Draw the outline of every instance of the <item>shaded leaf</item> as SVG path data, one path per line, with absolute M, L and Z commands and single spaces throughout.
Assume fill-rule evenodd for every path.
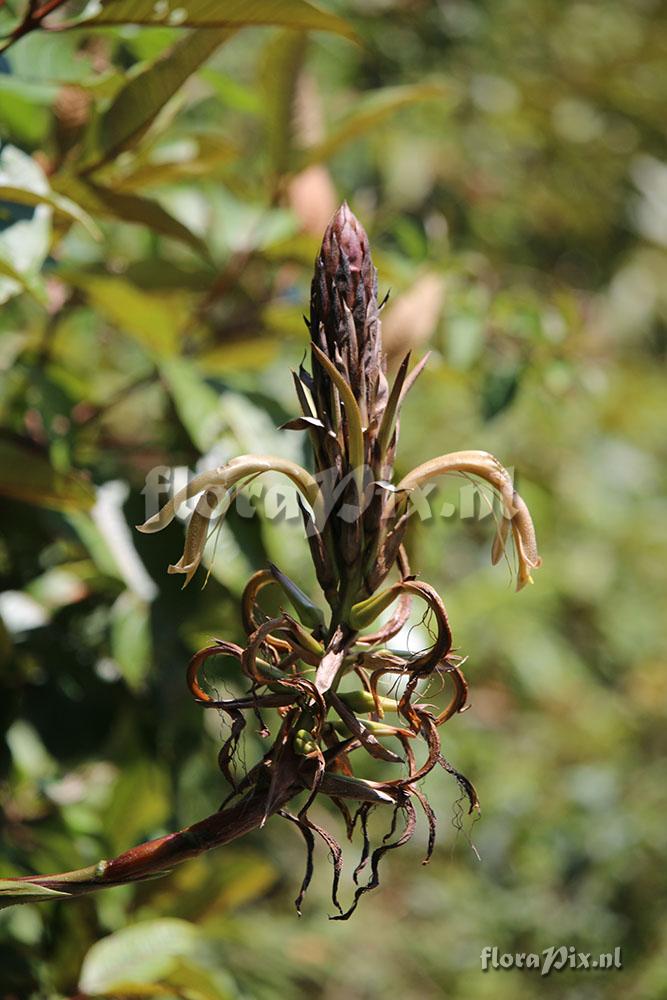
M 114 854 L 141 840 L 155 835 L 168 823 L 172 810 L 170 802 L 170 783 L 165 767 L 145 758 L 141 758 L 125 766 L 114 786 L 112 796 L 102 816 L 106 835 L 107 851 Z
M 344 19 L 318 8 L 305 0 L 181 0 L 174 4 L 157 4 L 152 0 L 109 0 L 94 17 L 86 22 L 87 25 L 119 24 L 171 25 L 215 28 L 260 25 L 278 25 L 306 30 L 318 30 L 329 31 L 351 38 L 356 38 L 352 28 Z
M 489 420 L 501 413 L 514 399 L 518 390 L 523 367 L 519 365 L 515 367 L 491 371 L 486 374 L 481 389 L 480 407 L 484 420 Z
M 0 443 L 0 494 L 42 507 L 64 510 L 89 510 L 95 503 L 94 487 L 73 473 L 64 474 L 56 471 L 42 452 L 17 439 L 1 438 Z
M 113 657 L 129 686 L 135 690 L 142 688 L 151 665 L 152 651 L 152 642 L 150 624 L 150 607 L 147 602 L 131 591 L 126 591 L 118 597 L 111 610 L 111 644 Z
M 97 150 L 99 157 L 92 166 L 88 165 L 86 169 L 93 169 L 114 158 L 124 150 L 133 146 L 145 133 L 164 106 L 183 84 L 213 53 L 221 44 L 233 35 L 234 31 L 221 32 L 202 29 L 189 33 L 148 67 L 136 72 L 115 98 L 96 124 L 98 132 Z

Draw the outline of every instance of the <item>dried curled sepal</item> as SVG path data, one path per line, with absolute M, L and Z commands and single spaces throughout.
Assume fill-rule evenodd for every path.
M 462 451 L 444 455 L 430 460 L 415 468 L 400 481 L 398 489 L 413 490 L 439 476 L 455 473 L 477 476 L 489 483 L 499 495 L 503 504 L 503 519 L 495 539 L 492 554 L 493 563 L 498 561 L 504 551 L 506 541 L 510 528 L 514 539 L 518 562 L 517 591 L 532 581 L 531 570 L 539 568 L 542 562 L 537 550 L 537 544 L 534 526 L 526 504 L 515 490 L 510 474 L 494 455 L 481 451 Z
M 276 456 L 256 456 L 248 455 L 235 458 L 225 465 L 209 471 L 202 472 L 191 480 L 180 490 L 154 515 L 136 528 L 143 533 L 155 533 L 169 525 L 182 505 L 203 491 L 216 491 L 220 489 L 227 489 L 244 480 L 248 480 L 263 473 L 274 472 L 282 474 L 291 480 L 300 492 L 316 511 L 321 512 L 322 500 L 318 484 L 312 475 L 296 463 Z
M 168 567 L 168 574 L 186 574 L 183 589 L 188 585 L 200 564 L 207 541 L 211 521 L 219 504 L 220 498 L 219 492 L 207 489 L 199 500 L 187 526 L 184 550 L 183 554 L 177 563 Z

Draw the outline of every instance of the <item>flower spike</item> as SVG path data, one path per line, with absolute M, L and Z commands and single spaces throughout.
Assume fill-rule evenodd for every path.
M 292 373 L 300 412 L 283 426 L 288 431 L 306 431 L 312 449 L 313 473 L 283 458 L 245 455 L 195 477 L 139 529 L 149 533 L 165 528 L 185 501 L 200 496 L 187 527 L 183 556 L 168 572 L 185 574 L 187 584 L 201 562 L 211 517 L 245 485 L 264 472 L 280 472 L 295 484 L 308 545 L 322 593 L 316 600 L 272 563 L 251 576 L 241 598 L 241 621 L 246 640 L 238 644 L 219 640 L 193 656 L 186 681 L 198 705 L 227 713 L 231 731 L 219 754 L 219 767 L 231 789 L 229 800 L 247 794 L 262 799 L 256 826 L 274 811 L 297 826 L 307 846 L 307 870 L 296 902 L 299 909 L 312 874 L 315 833 L 326 843 L 334 865 L 332 896 L 338 919 L 348 919 L 362 895 L 379 884 L 379 862 L 387 850 L 402 846 L 415 829 L 415 800 L 427 815 L 429 858 L 435 845 L 436 816 L 418 783 L 437 766 L 450 773 L 468 798 L 471 811 L 479 807 L 473 785 L 442 755 L 439 728 L 468 707 L 462 656 L 455 652 L 446 607 L 434 587 L 412 575 L 403 544 L 411 508 L 419 501 L 419 489 L 437 476 L 452 474 L 480 477 L 500 496 L 502 511 L 491 554 L 494 564 L 502 557 L 511 532 L 518 559 L 518 589 L 525 585 L 540 562 L 532 519 L 507 470 L 487 451 L 459 451 L 429 460 L 394 482 L 394 465 L 403 401 L 427 362 L 425 358 L 411 369 L 409 354 L 403 361 L 389 390 L 382 344 L 376 273 L 366 232 L 344 202 L 327 227 L 315 264 L 307 326 L 311 342 L 310 373 L 302 365 Z M 356 888 L 352 905 L 344 911 L 337 900 L 343 853 L 335 837 L 310 819 L 309 810 L 317 795 L 328 795 L 344 815 L 348 835 L 361 826 L 362 855 L 353 875 Z M 276 732 L 262 759 L 245 774 L 236 774 L 237 746 L 249 712 L 257 717 L 262 739 Z M 387 645 L 408 622 L 413 602 L 423 603 L 432 643 L 418 652 L 391 648 Z M 213 670 L 217 657 L 229 659 L 247 687 L 236 698 L 221 699 L 203 674 Z M 372 850 L 367 819 L 370 807 L 391 806 L 391 826 L 384 840 Z M 378 781 L 354 776 L 358 756 L 371 759 Z M 439 693 L 421 691 L 431 678 L 449 692 L 445 704 L 436 705 Z M 297 815 L 285 808 L 291 797 L 306 788 L 308 797 Z M 267 588 L 290 605 L 265 609 Z M 399 764 L 405 770 L 393 779 L 385 771 Z M 358 803 L 354 816 L 345 803 L 351 799 Z M 400 815 L 404 818 L 403 832 L 396 836 Z M 381 589 L 392 570 L 397 578 Z M 385 712 L 397 715 L 393 723 L 385 721 Z M 379 617 L 395 607 L 388 621 Z

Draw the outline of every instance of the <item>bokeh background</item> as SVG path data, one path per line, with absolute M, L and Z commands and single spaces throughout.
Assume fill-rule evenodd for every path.
M 440 817 L 440 843 L 430 867 L 420 867 L 425 833 L 385 860 L 383 883 L 347 924 L 328 921 L 330 865 L 323 850 L 301 920 L 291 907 L 305 862 L 298 833 L 281 821 L 156 880 L 64 904 L 28 905 L 0 912 L 0 998 L 148 997 L 190 1000 L 487 997 L 666 997 L 667 901 L 665 584 L 667 575 L 666 433 L 667 173 L 663 128 L 667 86 L 664 6 L 653 0 L 363 0 L 325 4 L 328 20 L 303 3 L 252 3 L 258 26 L 200 28 L 243 4 L 178 3 L 98 3 L 95 25 L 56 33 L 37 30 L 8 47 L 0 61 L 0 752 L 0 874 L 8 876 L 80 867 L 203 817 L 217 807 L 224 791 L 216 762 L 222 722 L 191 703 L 182 678 L 189 654 L 213 635 L 239 637 L 238 596 L 248 575 L 270 559 L 310 585 L 306 548 L 293 529 L 231 515 L 221 534 L 205 590 L 202 573 L 186 592 L 164 569 L 181 553 L 182 523 L 149 538 L 132 531 L 143 518 L 145 473 L 156 465 L 197 467 L 253 450 L 308 458 L 302 438 L 275 429 L 295 412 L 289 369 L 304 356 L 309 275 L 321 230 L 345 196 L 370 232 L 383 292 L 392 289 L 383 324 L 391 366 L 408 350 L 434 353 L 403 414 L 399 472 L 439 452 L 487 448 L 515 469 L 536 521 L 544 564 L 533 587 L 515 596 L 506 566 L 490 567 L 491 519 L 451 516 L 416 525 L 409 541 L 412 565 L 444 595 L 458 647 L 467 655 L 473 708 L 446 727 L 447 756 L 477 784 L 482 816 L 472 827 L 446 774 L 431 774 L 425 788 Z M 480 951 L 536 952 L 561 943 L 595 954 L 622 947 L 622 972 L 481 971 Z M 0 8 L 0 29 L 8 34 L 23 14 L 20 2 Z M 83 4 L 65 4 L 48 23 L 79 16 Z M 456 480 L 437 497 L 457 505 Z M 249 761 L 261 750 L 253 735 L 245 747 Z M 113 11 L 138 23 L 107 25 Z

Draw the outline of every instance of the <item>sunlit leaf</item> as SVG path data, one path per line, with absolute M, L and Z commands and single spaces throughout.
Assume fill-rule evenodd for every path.
M 42 83 L 54 82 L 65 83 L 78 83 L 92 80 L 95 74 L 88 54 L 81 50 L 80 41 L 76 34 L 64 33 L 49 33 L 37 31 L 26 36 L 9 50 L 6 57 L 11 69 L 12 75 L 21 80 Z
M 126 984 L 148 983 L 164 978 L 177 966 L 178 960 L 195 954 L 199 943 L 199 935 L 196 927 L 186 921 L 173 918 L 163 918 L 135 924 L 117 931 L 94 944 L 87 953 L 82 966 L 79 982 L 79 989 L 86 994 L 104 994 L 114 991 L 121 994 Z
M 132 76 L 96 124 L 98 130 L 97 155 L 93 168 L 101 165 L 137 143 L 151 125 L 164 106 L 188 78 L 195 71 L 207 60 L 220 45 L 233 35 L 234 31 L 215 31 L 202 29 L 187 34 L 152 64 Z
M 219 438 L 223 428 L 224 420 L 220 398 L 220 394 L 204 381 L 190 361 L 182 359 L 174 359 L 162 363 L 161 371 L 179 416 L 193 441 L 202 452 L 206 452 Z
M 21 219 L 12 223 L 0 232 L 0 260 L 4 265 L 0 274 L 0 303 L 5 301 L 23 289 L 28 289 L 40 299 L 39 284 L 35 279 L 48 254 L 51 232 L 51 209 L 48 204 L 38 203 L 31 219 Z M 9 191 L 19 188 L 21 193 L 34 192 L 35 196 L 33 200 L 39 202 L 45 200 L 38 196 L 43 192 L 48 194 L 48 184 L 38 164 L 23 152 L 11 146 L 5 146 L 0 155 L 0 184 L 2 176 L 10 181 Z
M 367 94 L 356 102 L 355 109 L 345 120 L 338 124 L 322 142 L 306 150 L 303 155 L 302 166 L 327 159 L 352 140 L 366 134 L 400 109 L 408 107 L 425 100 L 438 100 L 446 101 L 449 95 L 447 88 L 438 84 L 418 84 L 384 88 Z
M 208 257 L 208 250 L 203 240 L 173 216 L 156 201 L 131 194 L 114 191 L 106 187 L 68 177 L 59 180 L 59 187 L 90 213 L 105 218 L 143 226 L 160 235 L 169 237 L 187 245 L 203 257 Z
M 266 48 L 262 62 L 261 82 L 264 99 L 267 145 L 270 166 L 275 179 L 286 172 L 290 165 L 294 136 L 294 101 L 298 76 L 303 64 L 306 48 L 306 36 L 304 32 L 284 31 L 271 40 Z
M 319 8 L 305 0 L 168 0 L 164 3 L 157 3 L 153 0 L 107 0 L 100 11 L 86 23 L 91 25 L 114 24 L 134 24 L 209 27 L 238 27 L 256 25 L 277 25 L 308 30 L 330 31 L 351 38 L 355 37 L 352 27 L 343 19 Z
M 48 205 L 58 214 L 79 222 L 95 237 L 101 236 L 98 228 L 90 217 L 83 209 L 70 199 L 58 194 L 50 189 L 47 178 L 38 164 L 32 158 L 13 146 L 6 145 L 0 153 L 0 200 L 26 205 Z
M 9 497 L 42 507 L 64 510 L 87 510 L 93 507 L 95 500 L 93 487 L 79 476 L 55 471 L 43 453 L 27 444 L 10 438 L 0 438 L 0 495 Z
M 236 151 L 231 143 L 215 136 L 202 135 L 192 137 L 175 146 L 137 159 L 128 172 L 114 180 L 114 191 L 132 191 L 176 183 L 193 178 L 214 176 L 219 167 L 233 159 Z
M 192 996 L 193 1000 L 236 1000 L 240 995 L 237 987 L 231 977 L 221 968 L 205 969 L 191 961 L 181 960 L 177 965 L 163 981 L 162 996 L 165 987 L 173 989 L 175 996 Z
M 188 320 L 190 314 L 189 299 L 177 293 L 153 294 L 139 289 L 120 277 L 104 277 L 77 272 L 67 272 L 65 276 L 69 282 L 83 291 L 90 302 L 117 327 L 133 336 L 152 357 L 169 357 L 177 352 L 180 332 Z
M 12 295 L 24 291 L 31 295 L 42 305 L 46 304 L 47 298 L 45 289 L 38 277 L 30 277 L 20 273 L 13 267 L 11 263 L 0 256 L 0 278 L 8 279 L 4 283 L 0 280 L 0 302 L 4 301 Z

